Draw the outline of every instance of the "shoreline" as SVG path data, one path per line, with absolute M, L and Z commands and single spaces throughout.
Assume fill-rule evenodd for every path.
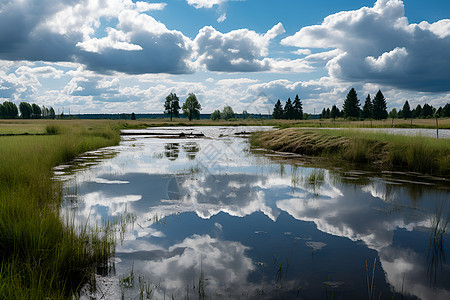
M 450 178 L 450 139 L 440 139 L 418 136 L 405 136 L 382 133 L 366 133 L 362 134 L 356 130 L 316 129 L 306 129 L 288 128 L 274 131 L 253 133 L 249 140 L 252 148 L 262 148 L 282 152 L 286 152 L 317 157 L 324 157 L 328 159 L 357 164 L 384 171 L 411 171 L 436 176 Z

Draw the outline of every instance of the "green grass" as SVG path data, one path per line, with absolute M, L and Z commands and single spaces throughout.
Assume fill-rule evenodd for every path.
M 74 158 L 85 151 L 116 144 L 121 140 L 118 131 L 105 122 L 99 122 L 90 126 L 68 122 L 64 124 L 51 125 L 50 131 L 59 135 L 37 136 L 20 136 L 0 137 L 0 255 L 1 259 L 0 270 L 0 299 L 55 299 L 68 298 L 90 279 L 94 269 L 105 265 L 113 250 L 114 244 L 107 227 L 94 229 L 76 227 L 68 220 L 62 220 L 59 214 L 59 208 L 62 192 L 61 185 L 53 180 L 53 167 Z
M 275 131 L 253 134 L 250 140 L 253 147 L 261 147 L 273 150 L 297 153 L 315 156 L 325 156 L 337 160 L 342 160 L 354 163 L 360 163 L 383 169 L 391 169 L 411 171 L 441 176 L 450 177 L 450 139 L 440 139 L 418 136 L 408 136 L 394 135 L 382 133 L 362 132 L 355 129 L 341 130 L 322 130 L 289 128 Z

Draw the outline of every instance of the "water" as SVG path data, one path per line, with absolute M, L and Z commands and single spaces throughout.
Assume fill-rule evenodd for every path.
M 83 297 L 114 299 L 137 299 L 148 296 L 154 299 L 174 298 L 245 299 L 368 299 L 370 294 L 377 299 L 450 299 L 450 270 L 445 258 L 449 256 L 447 227 L 450 211 L 449 181 L 411 173 L 391 172 L 376 173 L 339 167 L 319 168 L 304 158 L 257 150 L 250 150 L 247 140 L 233 133 L 255 130 L 247 127 L 160 128 L 158 132 L 202 132 L 207 137 L 190 139 L 125 136 L 120 146 L 105 149 L 108 158 L 102 158 L 102 152 L 89 153 L 74 166 L 58 167 L 57 176 L 65 180 L 65 199 L 61 214 L 70 216 L 80 224 L 98 224 L 107 221 L 116 222 L 118 243 L 110 275 L 97 277 L 98 291 L 90 294 L 86 291 Z

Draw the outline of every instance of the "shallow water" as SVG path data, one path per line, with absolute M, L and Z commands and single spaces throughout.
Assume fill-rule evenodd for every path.
M 206 137 L 189 139 L 125 136 L 119 146 L 106 149 L 109 158 L 102 158 L 98 151 L 76 162 L 84 167 L 64 166 L 58 167 L 56 176 L 65 180 L 65 199 L 61 214 L 73 217 L 78 224 L 100 224 L 106 221 L 116 222 L 118 243 L 112 271 L 108 276 L 98 276 L 98 291 L 92 294 L 85 293 L 83 297 L 114 299 L 126 298 L 137 299 L 148 295 L 155 299 L 173 298 L 244 299 L 339 299 L 367 299 L 369 293 L 377 299 L 450 299 L 450 270 L 445 258 L 449 256 L 447 234 L 450 209 L 450 182 L 413 173 L 391 172 L 376 173 L 342 168 L 322 169 L 299 157 L 258 150 L 250 152 L 247 140 L 234 134 L 262 128 L 236 127 L 198 127 L 194 128 L 159 128 L 158 133 L 178 131 L 204 133 Z

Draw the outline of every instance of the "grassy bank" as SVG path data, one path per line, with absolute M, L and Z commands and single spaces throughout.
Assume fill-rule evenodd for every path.
M 258 147 L 278 151 L 289 152 L 314 156 L 322 156 L 354 163 L 360 163 L 386 170 L 404 170 L 442 176 L 450 178 L 450 141 L 446 139 L 439 139 L 424 137 L 413 137 L 375 133 L 361 132 L 357 130 L 322 130 L 289 128 L 275 131 L 255 133 L 251 136 L 250 141 L 253 147 Z
M 62 192 L 61 185 L 52 180 L 54 166 L 68 161 L 85 151 L 116 144 L 121 140 L 115 124 L 103 121 L 82 123 L 76 122 L 63 122 L 47 121 L 46 125 L 38 123 L 37 129 L 58 134 L 42 136 L 22 136 L 0 137 L 0 255 L 1 259 L 0 270 L 0 299 L 59 299 L 68 297 L 84 283 L 95 268 L 105 264 L 110 255 L 113 245 L 109 235 L 100 229 L 93 231 L 88 228 L 76 228 L 60 218 L 59 208 Z M 21 125 L 18 129 L 23 129 L 26 125 Z M 17 128 L 10 127 L 17 132 Z
M 411 120 L 395 119 L 393 123 L 391 119 L 385 120 L 380 120 L 352 121 L 344 119 L 308 120 L 288 120 L 266 119 L 260 119 L 256 118 L 250 119 L 236 119 L 227 121 L 223 120 L 214 121 L 206 119 L 189 121 L 182 118 L 174 118 L 173 121 L 166 119 L 151 119 L 127 120 L 122 120 L 120 124 L 127 128 L 131 129 L 152 127 L 167 126 L 273 126 L 279 128 L 304 127 L 313 128 L 324 128 L 328 127 L 333 128 L 423 128 L 436 129 L 436 119 L 414 119 L 411 125 Z M 450 119 L 438 119 L 439 129 L 450 129 Z

